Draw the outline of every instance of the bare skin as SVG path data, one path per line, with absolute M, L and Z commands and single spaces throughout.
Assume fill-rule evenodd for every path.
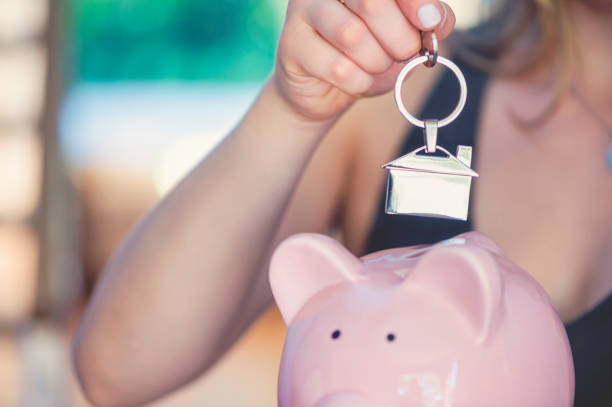
M 226 140 L 208 157 L 138 225 L 107 266 L 74 342 L 74 363 L 86 393 L 96 404 L 108 406 L 137 405 L 164 395 L 205 372 L 272 302 L 266 275 L 268 259 L 275 245 L 290 234 L 307 231 L 326 233 L 339 227 L 345 243 L 356 255 L 363 252 L 386 176 L 379 165 L 395 157 L 408 128 L 388 93 L 400 65 L 395 62 L 412 56 L 418 47 L 417 29 L 423 29 L 416 10 L 428 1 L 372 2 L 346 0 L 346 8 L 337 2 L 296 0 L 289 4 L 288 19 L 280 42 L 277 69 L 248 113 Z M 612 141 L 575 100 L 565 98 L 558 112 L 547 123 L 529 132 L 516 128 L 507 111 L 530 113 L 545 105 L 551 93 L 539 85 L 551 67 L 543 67 L 531 76 L 518 78 L 492 78 L 487 88 L 478 133 L 480 179 L 475 183 L 474 206 L 475 227 L 496 240 L 511 258 L 535 276 L 548 292 L 564 320 L 574 319 L 605 297 L 612 288 L 612 172 L 606 169 L 603 152 Z M 590 38 L 589 59 L 576 74 L 576 83 L 605 117 L 612 117 L 612 84 L 607 77 L 612 60 L 605 38 L 612 38 L 610 13 L 597 15 L 578 4 L 573 15 L 577 38 Z M 408 79 L 407 108 L 416 112 L 436 77 L 423 69 Z M 455 17 L 438 2 L 432 2 L 444 18 L 436 27 L 442 38 L 451 31 Z M 372 4 L 386 4 L 386 10 L 371 8 Z M 388 32 L 404 32 L 400 40 Z M 382 95 L 358 101 L 363 95 Z

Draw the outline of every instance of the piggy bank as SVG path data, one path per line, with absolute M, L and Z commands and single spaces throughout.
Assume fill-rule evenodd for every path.
M 500 248 L 482 234 L 471 232 L 435 245 L 386 250 L 357 258 L 332 238 L 314 234 L 296 235 L 283 242 L 273 254 L 270 267 L 270 280 L 272 291 L 288 330 L 281 363 L 278 388 L 279 406 L 284 407 L 548 407 L 571 407 L 574 394 L 574 374 L 571 353 L 564 327 L 546 294 L 534 279 L 506 258 Z

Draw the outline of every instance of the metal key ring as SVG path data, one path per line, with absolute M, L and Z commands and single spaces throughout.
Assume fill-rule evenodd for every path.
M 420 51 L 420 55 L 427 56 L 428 60 L 424 65 L 428 67 L 432 67 L 436 64 L 438 56 L 438 44 L 437 35 L 432 31 L 427 31 L 425 32 L 421 32 L 422 47 Z
M 418 119 L 409 113 L 405 107 L 401 95 L 401 89 L 404 81 L 409 72 L 419 65 L 429 61 L 428 56 L 418 56 L 408 61 L 406 65 L 399 74 L 395 86 L 395 98 L 398 108 L 402 114 L 409 122 L 418 127 L 425 128 L 425 121 Z M 442 127 L 448 125 L 456 119 L 464 108 L 467 97 L 467 87 L 465 78 L 458 66 L 450 60 L 443 57 L 438 57 L 437 62 L 449 68 L 454 73 L 458 80 L 460 87 L 460 93 L 459 100 L 455 108 L 450 115 L 445 118 L 438 121 L 437 127 Z

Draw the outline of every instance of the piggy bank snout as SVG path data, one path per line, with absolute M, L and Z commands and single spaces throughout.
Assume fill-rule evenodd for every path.
M 313 407 L 373 407 L 373 404 L 364 399 L 363 397 L 356 393 L 350 392 L 341 392 L 328 395 L 318 401 Z

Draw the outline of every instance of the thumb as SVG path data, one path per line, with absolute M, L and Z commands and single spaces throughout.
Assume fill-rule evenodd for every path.
M 384 73 L 380 74 L 374 76 L 374 80 L 373 84 L 370 88 L 365 95 L 368 96 L 375 96 L 383 94 L 389 91 L 394 88 L 398 75 L 405 65 L 404 63 L 398 62 L 394 62 Z
M 408 19 L 412 25 L 422 31 L 435 31 L 440 40 L 446 37 L 453 31 L 455 23 L 455 16 L 449 5 L 441 1 L 435 0 L 397 0 L 401 10 Z

